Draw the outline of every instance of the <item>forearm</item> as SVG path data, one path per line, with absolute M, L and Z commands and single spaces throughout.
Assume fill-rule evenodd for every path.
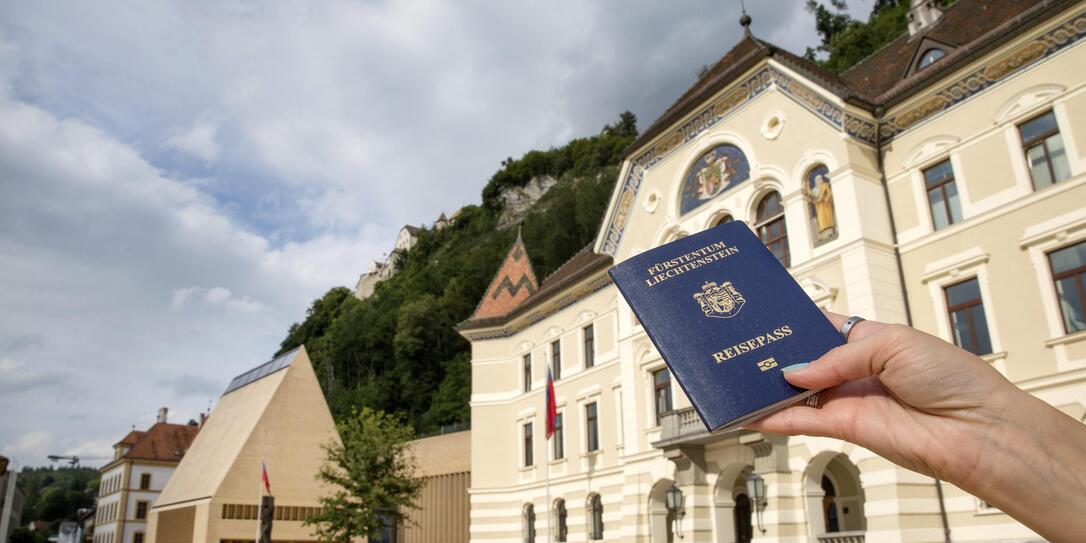
M 1086 426 L 1027 393 L 1016 389 L 1001 420 L 993 421 L 993 427 L 999 429 L 990 435 L 989 445 L 972 477 L 955 483 L 1024 523 L 1052 542 L 1086 541 Z

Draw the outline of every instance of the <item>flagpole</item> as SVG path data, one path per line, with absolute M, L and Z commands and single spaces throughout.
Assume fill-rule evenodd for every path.
M 545 472 L 547 533 L 547 538 L 546 543 L 552 543 L 551 532 L 551 504 L 550 491 L 549 468 L 550 463 L 549 456 L 549 451 L 550 447 L 549 442 L 550 437 L 547 431 L 547 422 L 550 416 L 550 392 L 552 385 L 552 377 L 550 364 L 548 361 L 546 365 L 547 375 L 547 383 L 544 390 L 544 404 L 545 402 L 544 419 L 545 449 L 543 458 L 545 465 Z
M 261 468 L 261 477 L 259 478 L 258 497 L 257 504 L 256 527 L 254 543 L 260 543 L 260 531 L 261 523 L 260 516 L 263 493 L 263 472 L 265 464 L 262 457 Z

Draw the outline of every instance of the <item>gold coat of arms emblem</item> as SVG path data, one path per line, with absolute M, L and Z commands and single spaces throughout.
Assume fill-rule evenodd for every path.
M 745 297 L 735 288 L 731 282 L 725 282 L 719 285 L 715 282 L 709 281 L 702 286 L 702 292 L 693 294 L 693 298 L 697 301 L 705 316 L 717 318 L 730 318 L 737 314 L 745 303 Z

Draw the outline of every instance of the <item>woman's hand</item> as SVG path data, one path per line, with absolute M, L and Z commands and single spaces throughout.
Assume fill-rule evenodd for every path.
M 951 344 L 905 326 L 863 321 L 852 329 L 848 342 L 810 364 L 782 368 L 788 381 L 799 387 L 827 389 L 821 392 L 821 408 L 794 406 L 760 419 L 747 427 L 774 433 L 828 436 L 856 443 L 904 467 L 946 480 L 988 501 L 1053 540 L 1064 540 L 1075 523 L 1086 541 L 1086 427 L 1014 386 L 983 360 Z M 828 312 L 827 316 L 838 330 L 847 318 Z

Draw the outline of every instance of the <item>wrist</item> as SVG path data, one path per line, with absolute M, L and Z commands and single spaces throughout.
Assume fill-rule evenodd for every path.
M 1042 400 L 1008 383 L 1013 392 L 1006 394 L 1006 403 L 991 420 L 990 429 L 985 440 L 984 451 L 970 477 L 960 482 L 950 481 L 1010 515 L 1022 521 L 1044 536 L 1051 537 L 1051 528 L 1067 524 L 1071 519 L 1080 518 L 1086 489 L 1082 451 L 1086 449 L 1086 431 L 1080 422 L 1069 417 Z

